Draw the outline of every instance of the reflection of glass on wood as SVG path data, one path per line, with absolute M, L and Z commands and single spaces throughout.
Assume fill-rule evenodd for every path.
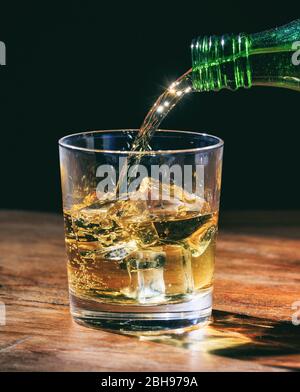
M 297 359 L 300 352 L 300 344 L 298 331 L 290 322 L 280 322 L 221 311 L 214 311 L 212 324 L 203 329 L 198 329 L 186 332 L 182 334 L 170 333 L 158 336 L 152 336 L 140 335 L 140 340 L 148 340 L 194 351 L 213 354 L 217 356 L 235 359 L 241 359 L 254 360 L 255 366 L 278 366 L 277 356 L 281 357 L 280 368 L 284 362 L 283 354 L 287 357 L 286 364 L 286 368 L 299 370 L 299 362 Z M 291 355 L 295 356 L 295 361 L 291 360 Z

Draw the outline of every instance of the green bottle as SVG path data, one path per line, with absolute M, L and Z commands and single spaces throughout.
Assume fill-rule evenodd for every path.
M 224 88 L 235 90 L 241 87 L 248 88 L 252 86 L 267 86 L 282 87 L 300 91 L 300 18 L 282 27 L 250 35 L 242 33 L 237 35 L 231 34 L 220 36 L 201 37 L 194 39 L 191 46 L 192 56 L 192 80 L 194 91 L 217 91 Z

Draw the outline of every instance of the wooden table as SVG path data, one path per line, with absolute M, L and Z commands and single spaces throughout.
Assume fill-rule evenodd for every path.
M 1 211 L 0 216 L 0 300 L 6 311 L 6 325 L 0 326 L 0 370 L 7 371 L 190 371 L 283 371 L 300 369 L 300 326 L 292 325 L 292 304 L 300 299 L 300 212 L 280 213 L 260 212 L 223 213 L 217 251 L 214 309 L 214 322 L 207 328 L 177 336 L 171 335 L 153 338 L 140 338 L 85 328 L 74 323 L 69 315 L 62 217 L 54 214 L 7 211 Z

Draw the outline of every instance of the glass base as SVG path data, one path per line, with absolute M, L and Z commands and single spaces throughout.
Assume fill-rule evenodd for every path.
M 81 325 L 126 333 L 137 334 L 141 333 L 144 334 L 179 333 L 206 325 L 210 320 L 212 309 L 212 288 L 195 295 L 191 301 L 180 303 L 164 305 L 115 305 L 93 301 L 88 299 L 78 298 L 74 294 L 70 293 L 70 301 L 71 313 L 75 321 Z

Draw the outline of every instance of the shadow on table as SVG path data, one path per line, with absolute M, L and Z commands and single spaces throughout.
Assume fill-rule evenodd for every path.
M 215 311 L 213 321 L 209 326 L 196 330 L 180 334 L 170 334 L 155 336 L 139 336 L 141 340 L 153 341 L 195 351 L 205 352 L 220 356 L 237 359 L 260 359 L 267 364 L 266 358 L 300 354 L 300 325 L 298 328 L 291 323 L 287 322 L 277 322 L 245 316 L 219 311 Z M 292 360 L 269 363 L 277 366 L 296 370 L 300 370 L 299 357 L 297 361 Z

